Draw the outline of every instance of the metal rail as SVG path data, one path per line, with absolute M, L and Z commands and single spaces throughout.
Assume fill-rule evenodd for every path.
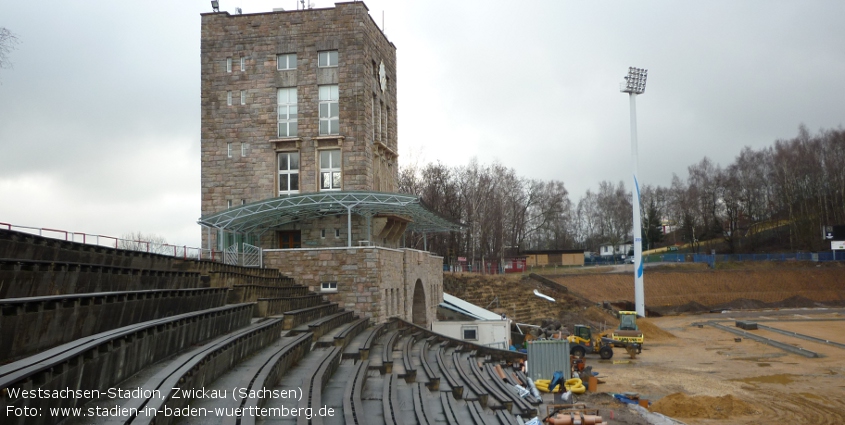
M 830 345 L 839 348 L 845 349 L 845 344 L 819 338 L 795 332 L 780 329 L 764 325 L 757 323 L 757 326 L 760 328 L 778 333 L 785 335 L 803 339 L 819 343 Z
M 716 328 L 722 330 L 754 340 L 789 352 L 811 358 L 818 358 L 823 356 L 818 353 L 798 347 L 787 344 L 767 338 L 742 330 L 729 327 L 711 321 L 706 323 Z

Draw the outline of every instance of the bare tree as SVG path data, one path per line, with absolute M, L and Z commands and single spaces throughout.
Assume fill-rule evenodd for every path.
M 8 69 L 12 67 L 12 63 L 9 58 L 12 51 L 19 42 L 19 40 L 17 36 L 5 27 L 0 27 L 0 69 Z
M 122 235 L 118 243 L 118 248 L 121 249 L 139 251 L 160 254 L 173 254 L 173 252 L 166 247 L 167 242 L 165 237 L 153 234 L 145 234 L 139 231 L 137 232 L 131 232 Z

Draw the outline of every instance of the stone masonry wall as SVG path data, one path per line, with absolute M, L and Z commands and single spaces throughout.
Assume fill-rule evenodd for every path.
M 279 269 L 282 273 L 295 279 L 297 283 L 308 286 L 310 290 L 320 293 L 322 282 L 337 282 L 337 293 L 323 293 L 330 301 L 339 303 L 342 308 L 353 310 L 362 317 L 371 317 L 376 323 L 385 322 L 387 318 L 396 316 L 410 321 L 412 317 L 413 295 L 417 279 L 422 282 L 426 296 L 426 316 L 428 324 L 436 318 L 436 307 L 442 300 L 442 257 L 433 256 L 426 252 L 406 249 L 400 250 L 376 247 L 276 250 L 264 250 L 264 267 Z

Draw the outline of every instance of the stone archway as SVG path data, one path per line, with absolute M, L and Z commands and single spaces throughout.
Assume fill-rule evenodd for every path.
M 412 309 L 412 323 L 422 326 L 427 326 L 427 313 L 425 293 L 421 279 L 417 279 L 415 284 L 413 296 Z

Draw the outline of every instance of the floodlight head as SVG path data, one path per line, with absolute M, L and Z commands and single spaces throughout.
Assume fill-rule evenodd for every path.
M 644 93 L 647 76 L 647 69 L 642 69 L 633 67 L 629 67 L 628 75 L 624 78 L 626 81 L 623 88 L 621 88 L 621 92 L 632 94 L 640 94 Z
M 219 1 L 217 0 L 211 0 L 211 5 L 214 12 L 219 12 Z

